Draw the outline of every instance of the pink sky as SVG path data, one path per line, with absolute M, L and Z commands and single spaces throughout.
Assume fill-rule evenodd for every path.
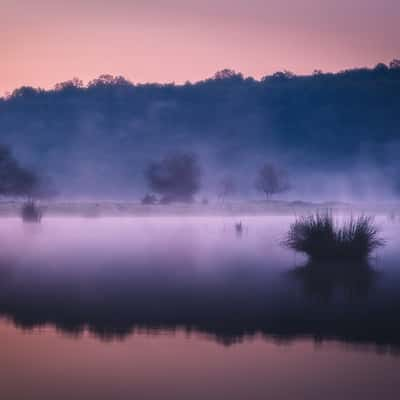
M 77 76 L 85 82 L 103 73 L 122 75 L 135 82 L 179 82 L 199 80 L 211 76 L 215 71 L 228 67 L 257 78 L 277 70 L 288 69 L 300 74 L 310 73 L 315 69 L 334 71 L 357 66 L 374 66 L 378 61 L 388 62 L 395 57 L 400 58 L 400 1 L 396 0 L 208 0 L 85 0 L 0 0 L 0 95 L 22 85 L 52 87 L 55 83 Z

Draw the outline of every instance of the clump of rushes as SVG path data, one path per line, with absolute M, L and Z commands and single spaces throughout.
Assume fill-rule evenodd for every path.
M 24 222 L 40 222 L 42 217 L 42 213 L 39 207 L 37 206 L 33 200 L 29 200 L 23 204 L 21 211 L 21 215 Z
M 322 214 L 318 213 L 308 216 L 298 218 L 291 226 L 283 244 L 287 247 L 294 250 L 306 254 L 313 261 L 366 261 L 372 252 L 384 244 L 384 240 L 379 237 L 379 232 L 374 222 L 373 217 L 364 216 L 352 217 L 340 224 L 334 221 L 331 213 L 327 212 Z

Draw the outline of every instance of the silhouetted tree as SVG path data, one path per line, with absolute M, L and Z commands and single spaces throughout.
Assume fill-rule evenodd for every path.
M 287 173 L 285 170 L 276 168 L 275 166 L 269 163 L 265 163 L 260 169 L 256 178 L 255 184 L 255 188 L 261 192 L 264 193 L 267 199 L 274 194 L 281 193 L 287 191 L 290 187 Z
M 285 71 L 280 71 L 276 72 L 270 76 L 266 76 L 262 78 L 262 81 L 266 82 L 267 81 L 284 81 L 292 79 L 296 77 L 296 75 L 290 71 L 284 70 Z
M 38 180 L 35 174 L 25 168 L 21 167 L 7 146 L 0 145 L 0 195 L 25 195 L 29 196 L 33 194 L 36 188 Z
M 197 158 L 194 154 L 181 152 L 171 155 L 158 162 L 152 162 L 147 169 L 145 174 L 151 189 L 163 196 L 161 202 L 165 204 L 175 201 L 191 202 L 195 193 L 199 190 L 201 173 Z
M 221 179 L 218 185 L 218 197 L 223 201 L 229 196 L 234 195 L 236 192 L 236 185 L 232 177 L 226 176 Z
M 56 84 L 54 88 L 56 91 L 72 89 L 80 89 L 84 87 L 83 81 L 78 78 L 74 77 L 73 79 L 67 81 L 61 82 Z
M 28 86 L 24 86 L 14 90 L 11 95 L 10 98 L 23 98 L 28 99 L 36 96 L 42 93 L 44 93 L 44 90 Z
M 392 69 L 400 69 L 400 59 L 394 59 L 390 62 L 389 67 Z
M 383 63 L 379 63 L 375 66 L 374 70 L 377 71 L 385 72 L 389 69 L 387 65 Z
M 92 80 L 88 83 L 88 87 L 108 87 L 117 86 L 132 85 L 132 83 L 125 78 L 121 76 L 115 76 L 108 74 L 102 74 L 104 75 L 100 75 L 97 79 Z
M 224 69 L 219 71 L 218 71 L 215 73 L 213 78 L 216 80 L 220 80 L 233 79 L 243 80 L 243 76 L 241 73 L 237 73 L 233 70 L 229 69 Z

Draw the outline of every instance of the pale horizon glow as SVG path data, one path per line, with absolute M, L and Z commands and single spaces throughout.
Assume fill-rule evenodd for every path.
M 0 30 L 0 52 L 2 59 L 0 66 L 0 96 L 24 85 L 47 88 L 53 87 L 55 83 L 78 77 L 86 82 L 102 74 L 121 75 L 136 83 L 197 81 L 212 76 L 215 72 L 224 68 L 231 68 L 248 76 L 258 78 L 276 71 L 287 69 L 299 74 L 310 74 L 316 69 L 333 72 L 354 67 L 373 66 L 379 62 L 388 63 L 391 59 L 400 57 L 400 43 L 397 39 L 400 35 L 400 2 L 393 0 L 356 0 L 350 3 L 344 0 L 300 0 L 295 3 L 289 0 L 240 0 L 233 2 L 226 0 L 185 1 L 181 0 L 136 1 L 120 0 L 89 0 L 84 2 L 72 0 L 67 3 L 60 0 L 0 0 L 2 15 Z

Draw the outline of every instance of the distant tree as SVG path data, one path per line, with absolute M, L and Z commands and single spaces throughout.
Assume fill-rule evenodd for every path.
M 169 203 L 175 201 L 191 202 L 195 193 L 200 189 L 200 183 L 201 173 L 197 158 L 194 154 L 190 153 L 179 152 L 169 156 L 158 162 L 152 162 L 147 169 L 145 173 L 148 183 L 151 189 L 162 196 L 161 203 Z
M 390 62 L 389 67 L 392 69 L 400 69 L 400 59 L 394 59 Z
M 232 177 L 226 176 L 222 178 L 218 184 L 218 197 L 223 201 L 229 196 L 233 195 L 235 194 L 237 189 L 234 181 Z
M 286 70 L 282 71 L 275 72 L 273 75 L 268 76 L 264 76 L 262 79 L 263 82 L 270 81 L 286 81 L 292 79 L 296 77 L 296 75 L 290 71 Z
M 241 80 L 243 79 L 243 75 L 240 73 L 238 73 L 231 69 L 222 69 L 224 70 L 217 71 L 214 75 L 214 79 L 217 80 L 233 79 L 237 79 Z
M 387 65 L 383 63 L 378 63 L 374 68 L 375 71 L 378 71 L 385 72 L 389 69 Z
M 80 89 L 84 87 L 83 81 L 78 78 L 74 77 L 73 79 L 67 81 L 61 82 L 56 84 L 54 88 L 57 92 L 58 91 L 69 89 Z
M 285 170 L 276 168 L 273 164 L 265 163 L 259 170 L 256 179 L 255 184 L 255 188 L 259 191 L 265 194 L 266 198 L 268 199 L 274 194 L 281 193 L 287 191 L 290 187 L 287 173 Z
M 32 172 L 27 169 L 22 167 L 13 156 L 8 146 L 0 145 L 0 195 L 9 196 L 19 196 L 24 195 L 29 196 L 33 195 L 36 189 L 38 181 L 37 176 Z
M 11 94 L 10 99 L 17 98 L 31 98 L 45 92 L 42 89 L 30 87 L 31 86 L 24 86 L 14 90 Z
M 121 76 L 115 76 L 107 74 L 102 74 L 104 75 L 101 75 L 97 78 L 89 82 L 88 85 L 89 88 L 94 87 L 98 87 L 117 86 L 115 85 L 122 86 L 128 86 L 133 84 L 125 78 Z

